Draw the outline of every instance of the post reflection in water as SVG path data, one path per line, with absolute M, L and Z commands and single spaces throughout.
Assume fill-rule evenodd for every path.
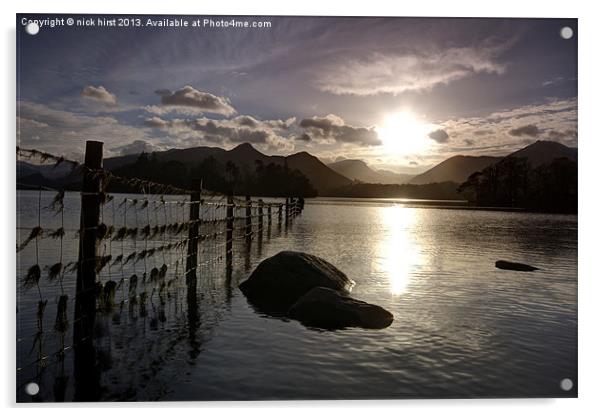
M 380 213 L 382 219 L 381 223 L 386 225 L 384 236 L 380 243 L 375 261 L 376 270 L 385 275 L 388 279 L 391 294 L 397 296 L 405 293 L 413 277 L 415 268 L 424 263 L 424 256 L 416 239 L 415 228 L 420 214 L 418 210 L 410 208 L 405 208 L 402 204 L 381 208 Z

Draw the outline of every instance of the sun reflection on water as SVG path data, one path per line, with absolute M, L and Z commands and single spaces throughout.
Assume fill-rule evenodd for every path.
M 388 277 L 390 290 L 393 295 L 400 295 L 406 292 L 413 275 L 413 269 L 417 266 L 422 264 L 423 256 L 415 240 L 413 230 L 419 214 L 416 209 L 406 208 L 401 204 L 381 209 L 380 213 L 385 234 L 380 243 L 377 265 L 379 271 Z

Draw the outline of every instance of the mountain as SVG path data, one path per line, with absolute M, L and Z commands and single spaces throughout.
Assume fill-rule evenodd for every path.
M 17 173 L 17 177 L 24 177 L 34 175 L 40 175 L 46 178 L 51 179 L 55 179 L 63 177 L 71 173 L 72 169 L 69 165 L 63 164 L 56 166 L 52 164 L 39 165 L 19 160 L 18 160 L 16 165 Z
M 462 196 L 472 204 L 479 206 L 498 207 L 517 207 L 533 211 L 565 213 L 576 213 L 578 205 L 578 180 L 577 149 L 568 147 L 556 142 L 544 141 L 538 141 L 505 157 L 499 161 L 470 176 L 458 189 Z
M 407 182 L 414 175 L 400 174 L 386 170 L 374 170 L 367 165 L 364 161 L 358 160 L 346 159 L 327 165 L 332 169 L 342 175 L 350 179 L 364 183 L 385 184 L 401 184 Z
M 577 148 L 568 147 L 560 143 L 552 141 L 543 141 L 539 140 L 505 157 L 527 158 L 530 163 L 532 168 L 536 168 L 542 165 L 550 163 L 556 159 L 562 158 L 566 158 L 572 161 L 577 161 L 577 156 L 578 152 Z
M 283 158 L 290 169 L 296 169 L 302 172 L 310 181 L 320 194 L 327 190 L 350 184 L 352 181 L 348 178 L 338 173 L 323 163 L 316 157 L 306 152 L 301 152 Z M 274 155 L 272 158 L 276 158 Z
M 412 178 L 408 183 L 413 184 L 424 184 L 449 181 L 457 183 L 462 183 L 474 172 L 479 171 L 501 159 L 500 157 L 482 156 L 470 156 L 458 155 L 447 159 L 423 173 Z
M 307 177 L 318 192 L 322 193 L 329 189 L 350 184 L 351 180 L 331 169 L 314 156 L 306 152 L 302 152 L 287 156 L 269 156 L 260 152 L 248 143 L 243 143 L 230 150 L 214 147 L 198 147 L 186 149 L 173 149 L 161 152 L 155 152 L 157 159 L 163 162 L 172 161 L 178 161 L 192 168 L 210 156 L 223 164 L 231 162 L 238 166 L 242 172 L 254 172 L 257 160 L 264 165 L 272 163 L 276 165 L 286 165 L 291 169 L 297 169 Z M 136 161 L 139 155 L 127 155 L 104 160 L 104 168 L 113 170 Z

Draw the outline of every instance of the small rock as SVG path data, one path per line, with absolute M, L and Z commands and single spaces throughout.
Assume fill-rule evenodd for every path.
M 261 262 L 246 281 L 242 282 L 239 287 L 251 304 L 268 313 L 283 314 L 302 296 L 314 288 L 319 286 L 341 291 L 347 291 L 353 286 L 353 281 L 333 265 L 325 260 L 309 254 L 290 251 L 282 251 L 276 255 Z
M 351 298 L 336 291 L 325 287 L 316 287 L 300 298 L 288 311 L 288 316 L 299 321 L 308 326 L 329 329 L 334 329 L 348 327 L 358 327 L 372 329 L 380 329 L 388 327 L 393 322 L 393 315 L 382 307 Z
M 495 262 L 495 267 L 501 269 L 507 270 L 524 271 L 532 271 L 539 270 L 539 268 L 525 264 L 521 263 L 511 262 L 503 260 L 499 260 Z

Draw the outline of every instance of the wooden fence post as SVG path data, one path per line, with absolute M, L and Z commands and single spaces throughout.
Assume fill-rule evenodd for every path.
M 231 265 L 232 261 L 233 247 L 233 241 L 234 219 L 234 209 L 233 194 L 231 190 L 228 194 L 227 201 L 226 226 L 226 256 L 227 264 Z
M 290 208 L 289 201 L 289 197 L 287 197 L 285 201 L 285 228 L 288 228 L 289 222 Z
M 282 223 L 282 205 L 280 202 L 278 205 L 278 226 L 280 227 Z
M 99 377 L 99 371 L 96 361 L 96 353 L 93 339 L 96 308 L 96 270 L 98 253 L 97 234 L 97 229 L 99 225 L 103 176 L 101 171 L 103 156 L 103 143 L 96 141 L 86 141 L 81 201 L 80 226 L 80 242 L 76 283 L 75 317 L 74 322 L 74 376 L 76 380 L 75 401 L 96 401 L 100 398 Z
M 261 198 L 258 202 L 258 232 L 261 236 L 263 232 L 263 223 L 264 219 L 263 217 L 264 213 L 263 208 L 264 204 L 262 199 Z
M 196 290 L 196 286 L 197 278 L 196 273 L 198 261 L 198 244 L 200 212 L 201 196 L 201 182 L 194 180 L 192 189 L 195 191 L 191 194 L 190 215 L 190 223 L 188 239 L 188 243 L 186 267 L 186 281 L 188 288 Z
M 246 199 L 246 210 L 245 212 L 246 218 L 245 233 L 247 242 L 251 242 L 252 230 L 252 219 L 251 214 L 252 216 L 252 209 L 251 211 L 252 206 L 251 199 L 249 195 L 247 195 L 245 199 Z

